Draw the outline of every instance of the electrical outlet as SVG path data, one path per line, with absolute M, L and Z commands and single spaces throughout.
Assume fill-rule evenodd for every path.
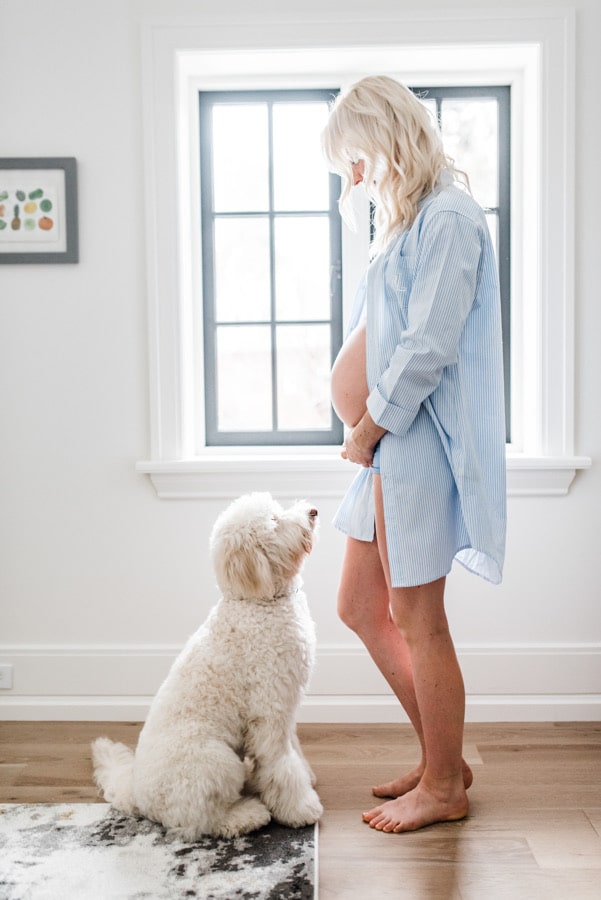
M 12 664 L 0 664 L 0 689 L 12 689 L 13 685 L 13 668 Z

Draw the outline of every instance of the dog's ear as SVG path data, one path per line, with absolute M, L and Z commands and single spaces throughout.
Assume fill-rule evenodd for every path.
M 263 550 L 255 546 L 250 548 L 246 548 L 237 553 L 232 553 L 225 562 L 225 578 L 230 591 L 234 591 L 242 598 L 272 597 L 274 590 L 274 586 L 271 566 Z
M 314 541 L 313 533 L 307 529 L 303 529 L 301 542 L 304 551 L 307 555 L 311 553 L 313 546 L 313 539 Z

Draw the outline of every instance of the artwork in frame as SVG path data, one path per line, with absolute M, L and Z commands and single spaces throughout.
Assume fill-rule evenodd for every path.
M 77 203 L 77 170 L 76 159 L 71 157 L 52 158 L 0 158 L 0 263 L 75 263 L 79 261 Z

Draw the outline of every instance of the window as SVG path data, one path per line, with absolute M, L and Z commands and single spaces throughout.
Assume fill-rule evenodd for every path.
M 346 16 L 344 27 L 325 10 L 295 21 L 282 17 L 219 24 L 199 14 L 182 23 L 177 17 L 145 20 L 142 45 L 145 182 L 147 222 L 150 444 L 148 458 L 137 463 L 137 471 L 147 473 L 161 498 L 228 497 L 266 486 L 281 496 L 341 497 L 352 474 L 335 446 L 256 448 L 208 446 L 205 432 L 203 369 L 203 324 L 197 317 L 200 273 L 198 91 L 342 87 L 368 72 L 386 72 L 416 86 L 464 84 L 502 84 L 511 86 L 511 237 L 511 392 L 512 430 L 507 452 L 509 494 L 556 495 L 566 494 L 577 470 L 590 466 L 590 459 L 574 453 L 574 181 L 575 11 L 537 6 L 533 8 L 437 12 L 396 10 L 364 17 Z M 343 311 L 353 299 L 346 296 L 347 287 L 356 284 L 365 267 L 364 236 L 343 234 Z
M 341 444 L 342 428 L 330 405 L 329 371 L 342 342 L 341 225 L 337 204 L 341 179 L 328 174 L 321 152 L 319 139 L 335 91 L 199 92 L 205 409 L 207 446 Z

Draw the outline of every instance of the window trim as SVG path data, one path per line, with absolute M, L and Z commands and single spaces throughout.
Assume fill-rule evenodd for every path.
M 151 459 L 138 462 L 137 471 L 149 474 L 160 497 L 229 497 L 268 481 L 274 493 L 342 494 L 354 472 L 334 448 L 279 448 L 275 453 L 257 448 L 225 453 L 219 448 L 202 449 L 202 434 L 192 410 L 191 384 L 202 380 L 196 349 L 202 346 L 202 329 L 192 301 L 202 293 L 192 254 L 201 239 L 192 199 L 198 188 L 198 175 L 191 163 L 199 155 L 194 125 L 197 89 L 272 86 L 275 72 L 280 86 L 330 86 L 335 72 L 343 72 L 349 83 L 366 71 L 391 71 L 408 83 L 424 85 L 456 80 L 451 67 L 440 64 L 459 48 L 462 71 L 476 83 L 503 81 L 514 86 L 512 134 L 512 205 L 519 227 L 513 229 L 514 318 L 512 340 L 514 381 L 521 390 L 511 398 L 516 433 L 507 453 L 509 493 L 519 495 L 566 494 L 577 470 L 589 467 L 592 461 L 574 453 L 574 151 L 575 15 L 572 9 L 523 10 L 382 14 L 336 22 L 314 13 L 312 21 L 292 22 L 284 14 L 280 21 L 227 24 L 172 19 L 150 20 L 143 25 L 143 78 L 147 228 Z M 360 236 L 345 233 L 343 240 L 343 280 L 346 292 L 364 267 Z M 320 48 L 314 47 L 314 34 L 320 34 Z M 525 276 L 516 284 L 518 270 Z M 345 317 L 350 305 L 345 295 Z M 398 45 L 389 42 L 398 33 Z

